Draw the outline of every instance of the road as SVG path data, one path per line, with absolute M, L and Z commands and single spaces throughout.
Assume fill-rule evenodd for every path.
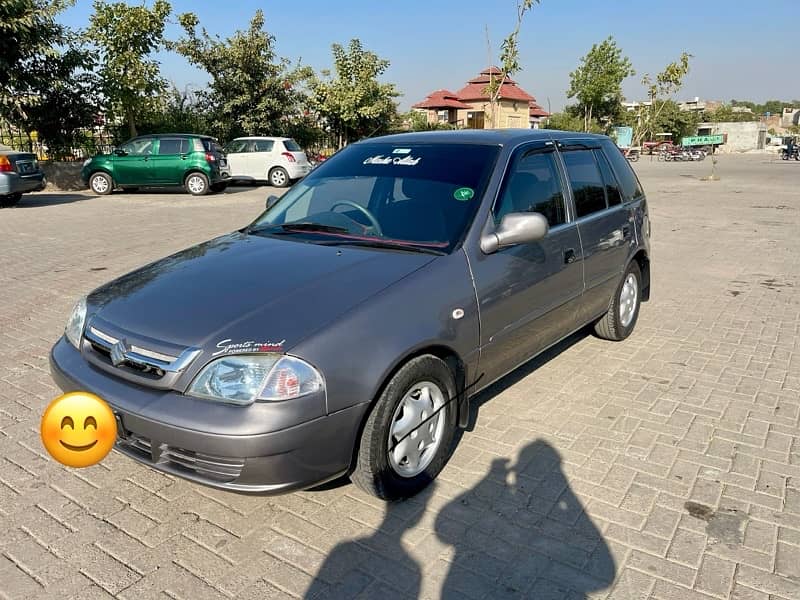
M 37 432 L 43 409 L 58 393 L 48 373 L 47 351 L 60 335 L 75 299 L 110 279 L 157 258 L 242 226 L 260 213 L 270 188 L 232 188 L 223 194 L 197 198 L 172 191 L 94 197 L 87 193 L 39 193 L 24 197 L 18 208 L 0 210 L 0 596 L 12 598 L 292 598 L 314 595 L 327 598 L 552 598 L 797 600 L 800 591 L 800 165 L 755 156 L 723 156 L 718 166 L 719 182 L 703 181 L 711 162 L 669 164 L 643 160 L 635 164 L 649 197 L 653 233 L 652 300 L 643 306 L 636 332 L 624 343 L 611 343 L 580 333 L 478 396 L 473 426 L 460 437 L 453 458 L 430 490 L 409 502 L 386 506 L 344 481 L 316 490 L 276 497 L 250 497 L 216 491 L 155 472 L 115 452 L 97 466 L 79 470 L 60 466 L 45 454 Z

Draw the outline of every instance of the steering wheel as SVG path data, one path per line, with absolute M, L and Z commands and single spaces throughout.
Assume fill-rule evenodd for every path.
M 342 200 L 337 202 L 330 207 L 330 211 L 334 211 L 337 206 L 344 205 L 356 209 L 366 217 L 377 235 L 383 235 L 380 225 L 372 213 L 366 208 L 352 201 L 346 200 Z

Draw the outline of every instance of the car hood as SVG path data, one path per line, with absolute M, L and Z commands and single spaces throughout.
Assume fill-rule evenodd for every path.
M 184 347 L 192 346 L 218 353 L 222 350 L 232 351 L 287 350 L 345 312 L 436 258 L 430 255 L 342 246 L 326 246 L 294 240 L 251 235 L 237 232 L 202 243 L 127 274 L 95 290 L 88 298 L 90 316 L 87 322 L 99 329 L 110 328 L 116 334 L 130 334 L 134 340 L 151 340 Z

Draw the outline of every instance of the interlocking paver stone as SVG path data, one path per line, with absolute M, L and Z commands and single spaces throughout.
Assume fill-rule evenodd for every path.
M 179 193 L 146 193 L 93 197 L 87 193 L 36 194 L 25 197 L 19 207 L 0 212 L 0 598 L 299 598 L 312 593 L 320 598 L 546 598 L 795 600 L 800 597 L 800 231 L 799 166 L 761 156 L 725 156 L 719 161 L 720 182 L 702 182 L 709 163 L 671 164 L 642 160 L 636 166 L 648 194 L 653 230 L 653 291 L 632 337 L 617 345 L 579 334 L 480 394 L 474 430 L 465 432 L 435 487 L 407 504 L 386 506 L 345 484 L 273 498 L 240 496 L 208 489 L 143 467 L 116 453 L 100 465 L 79 471 L 62 467 L 45 455 L 37 435 L 41 412 L 58 391 L 49 377 L 47 355 L 75 299 L 103 282 L 150 261 L 245 224 L 261 211 L 268 189 L 231 187 L 226 194 L 195 198 Z

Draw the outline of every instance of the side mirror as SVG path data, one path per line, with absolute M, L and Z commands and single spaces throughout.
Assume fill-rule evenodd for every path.
M 114 153 L 116 156 L 126 156 L 127 154 L 128 153 L 124 150 L 120 149 L 116 149 L 115 148 Z
M 545 237 L 549 231 L 549 227 L 546 217 L 539 213 L 510 213 L 504 216 L 494 232 L 484 234 L 481 240 L 481 248 L 484 253 L 489 254 L 496 252 L 499 248 L 538 241 Z
M 266 210 L 268 210 L 272 208 L 280 199 L 279 197 L 274 195 L 270 195 L 267 199 L 265 205 Z

